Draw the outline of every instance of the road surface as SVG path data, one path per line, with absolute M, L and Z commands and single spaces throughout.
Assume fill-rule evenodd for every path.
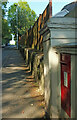
M 25 65 L 25 61 L 24 61 L 22 56 L 18 50 L 11 48 L 3 48 L 2 53 L 2 85 L 2 118 L 39 118 L 43 117 L 45 113 L 44 110 L 45 104 L 43 95 L 41 95 L 41 94 L 35 82 L 34 83 L 34 78 L 28 73 L 30 72 L 28 67 Z

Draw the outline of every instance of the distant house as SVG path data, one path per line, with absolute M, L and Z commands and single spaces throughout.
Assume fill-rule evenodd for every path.
M 14 35 L 12 34 L 11 33 L 12 37 L 12 40 L 10 40 L 10 45 L 15 45 Z
M 15 45 L 15 40 L 11 40 L 10 43 L 10 45 Z

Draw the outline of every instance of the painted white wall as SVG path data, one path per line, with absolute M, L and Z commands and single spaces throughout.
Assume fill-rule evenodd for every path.
M 71 49 L 70 47 L 68 48 L 63 48 L 59 45 L 66 45 L 68 43 L 75 43 L 76 41 L 76 30 L 75 32 L 76 27 L 77 27 L 75 23 L 76 19 L 74 18 L 50 18 L 50 20 L 46 23 L 46 27 L 43 27 L 45 28 L 41 30 L 41 34 L 43 35 L 43 42 L 44 60 L 44 67 L 45 85 L 45 98 L 46 104 L 49 110 L 48 112 L 50 113 L 51 118 L 69 118 L 69 117 L 66 113 L 61 107 L 61 76 L 60 59 L 60 53 L 66 53 L 73 54 L 73 55 L 77 52 L 75 52 L 75 48 Z M 71 114 L 72 118 L 76 116 L 75 115 L 74 113 L 76 112 L 75 107 L 75 89 L 74 90 L 75 84 L 75 78 L 74 74 L 72 74 L 73 70 L 75 72 L 74 68 L 72 68 L 73 67 L 75 66 L 74 59 L 74 58 L 75 57 L 71 56 L 71 66 L 72 66 L 71 73 L 72 76 L 71 77 L 72 82 L 71 93 L 72 97 L 71 95 L 72 112 Z M 56 48 L 59 46 L 59 49 Z
M 75 20 L 77 19 L 73 18 L 51 18 L 48 24 L 47 24 L 50 30 L 51 36 L 51 46 L 53 47 L 64 44 L 71 43 L 75 43 L 76 41 L 77 36 L 76 35 L 76 25 L 77 27 Z

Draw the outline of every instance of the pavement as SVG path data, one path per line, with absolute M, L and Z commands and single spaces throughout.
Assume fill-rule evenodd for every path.
M 42 118 L 45 114 L 45 109 L 44 111 L 45 106 L 44 97 L 41 93 L 39 89 L 37 84 L 35 82 L 34 78 L 30 73 L 29 67 L 26 65 L 24 60 L 20 52 L 16 49 L 12 47 L 13 48 L 3 48 L 2 53 L 2 118 Z

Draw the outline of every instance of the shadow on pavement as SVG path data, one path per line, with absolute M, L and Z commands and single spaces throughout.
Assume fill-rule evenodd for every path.
M 45 106 L 44 96 L 42 95 L 41 94 L 39 90 L 38 85 L 36 84 L 33 75 L 32 77 L 28 66 L 25 65 L 25 62 L 22 56 L 18 50 L 13 49 L 9 50 L 7 49 L 3 51 L 3 62 L 4 60 L 2 71 L 2 116 L 3 120 L 6 118 L 11 120 L 11 118 L 20 120 L 20 118 L 26 119 L 31 118 L 31 119 L 42 118 L 45 114 L 44 108 Z

